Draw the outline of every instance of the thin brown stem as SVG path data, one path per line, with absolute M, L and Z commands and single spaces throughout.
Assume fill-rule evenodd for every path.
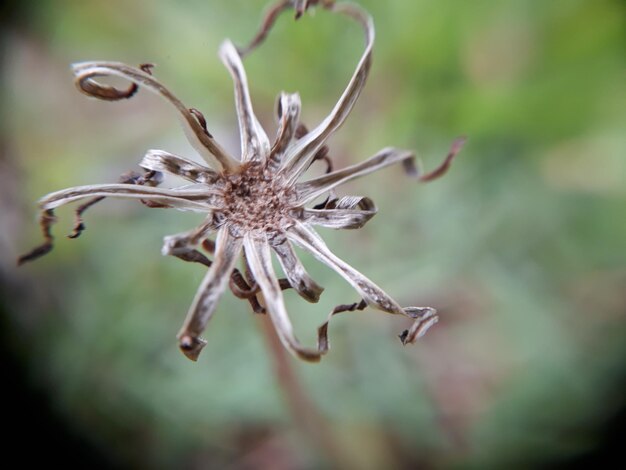
M 279 386 L 289 408 L 295 423 L 303 435 L 319 452 L 332 468 L 352 468 L 353 459 L 342 447 L 334 434 L 329 421 L 320 411 L 308 395 L 300 382 L 292 364 L 292 358 L 282 344 L 268 315 L 258 316 L 262 331 L 266 339 L 272 358 L 274 372 Z

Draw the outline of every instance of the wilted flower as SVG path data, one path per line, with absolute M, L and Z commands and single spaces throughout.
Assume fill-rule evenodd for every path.
M 301 178 L 316 159 L 327 159 L 325 142 L 343 124 L 364 86 L 370 68 L 374 31 L 372 17 L 355 5 L 323 2 L 323 7 L 357 20 L 364 29 L 366 41 L 365 50 L 346 89 L 329 115 L 310 132 L 299 121 L 301 102 L 298 94 L 281 93 L 278 102 L 278 131 L 272 142 L 254 115 L 241 57 L 262 42 L 280 11 L 290 6 L 296 8 L 297 16 L 317 1 L 282 1 L 270 11 L 258 35 L 249 47 L 241 52 L 227 39 L 218 52 L 233 79 L 237 114 L 241 138 L 241 157 L 235 159 L 217 143 L 207 129 L 205 119 L 199 111 L 189 108 L 152 76 L 150 64 L 137 68 L 116 62 L 85 62 L 72 65 L 78 89 L 89 96 L 112 101 L 131 97 L 140 88 L 145 88 L 165 98 L 178 112 L 190 142 L 207 163 L 201 164 L 162 150 L 149 150 L 139 165 L 146 171 L 144 175 L 128 174 L 118 183 L 74 187 L 49 194 L 39 201 L 45 243 L 19 259 L 20 263 L 37 258 L 52 249 L 51 226 L 55 220 L 53 209 L 71 202 L 91 198 L 76 210 L 76 226 L 72 238 L 78 236 L 84 228 L 81 215 L 87 208 L 105 197 L 136 198 L 151 207 L 174 208 L 206 213 L 204 221 L 195 229 L 165 238 L 162 254 L 205 264 L 209 269 L 193 301 L 178 337 L 181 351 L 195 361 L 206 342 L 201 336 L 227 286 L 239 297 L 248 299 L 257 313 L 267 311 L 284 346 L 297 356 L 308 361 L 317 361 L 328 350 L 327 321 L 318 329 L 318 348 L 304 348 L 296 338 L 284 304 L 282 290 L 291 287 L 308 302 L 317 302 L 323 289 L 307 273 L 294 251 L 293 244 L 300 247 L 334 270 L 351 284 L 363 299 L 360 303 L 339 306 L 330 314 L 364 308 L 368 305 L 388 313 L 403 315 L 415 321 L 401 336 L 402 343 L 411 343 L 437 321 L 436 311 L 429 307 L 402 307 L 377 285 L 332 253 L 316 232 L 314 226 L 348 229 L 360 228 L 378 212 L 371 198 L 358 196 L 334 197 L 334 189 L 345 182 L 399 162 L 424 182 L 444 173 L 463 142 L 457 139 L 443 165 L 429 174 L 419 176 L 412 163 L 414 158 L 412 151 L 385 148 L 363 162 L 310 179 Z M 193 184 L 171 189 L 157 188 L 163 172 L 177 176 Z M 97 77 L 119 76 L 132 82 L 129 89 L 121 90 L 96 82 Z M 272 266 L 271 251 L 276 255 L 287 278 L 279 281 Z M 201 246 L 214 255 L 212 261 L 198 250 Z M 242 255 L 244 264 L 244 274 L 235 268 Z M 309 206 L 325 197 L 324 203 Z

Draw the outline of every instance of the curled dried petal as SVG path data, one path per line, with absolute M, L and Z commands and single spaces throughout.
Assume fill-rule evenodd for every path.
M 349 196 L 336 200 L 332 200 L 325 204 L 324 208 L 319 209 L 315 209 L 304 208 L 298 211 L 298 219 L 304 222 L 329 228 L 340 229 L 357 229 L 362 227 L 377 213 L 377 209 L 373 201 L 366 197 Z
M 129 99 L 135 95 L 139 88 L 137 84 L 133 83 L 125 90 L 121 90 L 114 87 L 98 83 L 90 78 L 86 78 L 77 82 L 80 90 L 89 96 L 108 101 L 116 101 L 124 99 Z
M 392 148 L 385 148 L 363 162 L 335 171 L 295 185 L 299 200 L 303 205 L 338 186 L 358 177 L 364 176 L 396 163 L 403 163 L 407 173 L 422 182 L 429 182 L 441 176 L 447 171 L 453 160 L 461 149 L 466 139 L 462 136 L 454 141 L 448 154 L 442 163 L 436 169 L 431 172 L 424 174 L 414 166 L 415 156 L 411 151 Z
M 322 353 L 326 353 L 330 348 L 330 343 L 328 337 L 328 329 L 331 318 L 339 313 L 345 312 L 349 312 L 357 310 L 363 310 L 367 307 L 367 303 L 363 300 L 351 304 L 345 304 L 335 307 L 330 313 L 326 321 L 318 327 L 318 348 Z
M 354 287 L 368 305 L 389 313 L 402 315 L 415 320 L 411 327 L 400 335 L 403 344 L 411 343 L 423 335 L 433 325 L 438 321 L 435 309 L 428 307 L 410 307 L 402 308 L 387 294 L 383 290 L 362 274 L 334 255 L 328 248 L 323 241 L 313 230 L 298 222 L 287 233 L 288 237 L 294 242 L 341 275 Z M 337 313 L 344 311 L 351 311 L 355 309 L 362 310 L 364 305 L 356 304 L 347 308 L 340 308 L 345 306 L 340 306 L 329 315 L 327 322 L 318 328 L 318 341 L 321 349 L 328 346 L 327 333 L 329 319 Z
M 432 326 L 438 322 L 438 318 L 436 309 L 429 307 L 406 307 L 404 310 L 406 315 L 414 319 L 415 320 L 411 327 L 399 335 L 401 341 L 404 345 L 413 343 L 427 332 Z
M 298 199 L 301 204 L 305 204 L 313 200 L 336 187 L 348 181 L 374 172 L 393 164 L 404 161 L 414 159 L 414 154 L 410 151 L 391 148 L 385 148 L 366 160 L 356 164 L 315 178 L 295 185 L 298 195 Z
M 405 307 L 403 310 L 405 316 L 413 319 L 414 321 L 410 328 L 398 335 L 403 345 L 413 343 L 424 335 L 430 327 L 437 323 L 438 317 L 435 309 L 430 307 Z M 356 302 L 352 304 L 339 305 L 332 310 L 323 324 L 318 327 L 318 348 L 323 355 L 330 349 L 330 342 L 328 337 L 329 323 L 334 316 L 340 313 L 364 310 L 368 305 L 363 299 L 361 302 Z
M 131 97 L 137 86 L 145 87 L 151 91 L 163 97 L 177 109 L 186 134 L 190 142 L 198 152 L 210 162 L 217 162 L 223 169 L 230 170 L 236 168 L 237 162 L 225 152 L 222 148 L 204 129 L 192 112 L 164 86 L 151 75 L 143 70 L 117 62 L 84 62 L 73 64 L 73 71 L 76 77 L 75 82 L 80 91 L 90 96 L 102 99 L 119 99 Z M 125 91 L 121 91 L 109 86 L 97 82 L 95 78 L 113 76 L 124 78 L 132 83 L 131 88 Z

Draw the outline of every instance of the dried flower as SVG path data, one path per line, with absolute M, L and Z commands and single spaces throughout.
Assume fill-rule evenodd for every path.
M 303 347 L 294 334 L 284 303 L 282 289 L 292 288 L 308 302 L 317 302 L 323 290 L 307 273 L 294 251 L 293 244 L 300 247 L 334 270 L 351 284 L 362 298 L 362 302 L 337 306 L 330 315 L 371 306 L 388 313 L 403 315 L 414 320 L 413 325 L 400 336 L 403 343 L 412 343 L 437 321 L 436 310 L 429 307 L 402 307 L 372 281 L 333 254 L 313 228 L 319 226 L 340 229 L 358 229 L 378 212 L 371 198 L 357 196 L 335 197 L 333 189 L 346 182 L 401 161 L 420 181 L 428 181 L 444 173 L 463 142 L 456 140 L 448 156 L 439 168 L 429 174 L 419 175 L 413 164 L 414 156 L 411 151 L 386 148 L 363 162 L 333 172 L 325 142 L 344 122 L 363 89 L 370 68 L 374 31 L 372 17 L 355 5 L 322 1 L 323 8 L 352 17 L 363 26 L 366 42 L 365 50 L 346 89 L 329 115 L 310 132 L 299 121 L 301 105 L 298 93 L 281 93 L 278 102 L 278 131 L 272 143 L 254 114 L 241 58 L 262 42 L 280 11 L 294 6 L 297 18 L 318 0 L 281 1 L 269 11 L 258 34 L 249 47 L 240 51 L 227 39 L 218 52 L 233 79 L 236 107 L 241 137 L 241 158 L 237 159 L 227 153 L 208 132 L 204 116 L 197 109 L 189 108 L 152 76 L 152 65 L 146 64 L 137 68 L 115 62 L 88 62 L 73 64 L 78 89 L 89 96 L 112 101 L 130 98 L 142 87 L 158 94 L 176 108 L 190 142 L 206 161 L 206 165 L 160 150 L 149 150 L 139 165 L 146 171 L 143 175 L 132 173 L 123 176 L 120 183 L 73 187 L 46 195 L 39 202 L 45 243 L 18 259 L 20 264 L 42 256 L 52 249 L 51 225 L 55 222 L 54 209 L 74 201 L 91 198 L 76 209 L 76 223 L 71 238 L 77 237 L 84 229 L 82 215 L 87 208 L 106 197 L 135 198 L 151 207 L 174 208 L 206 213 L 205 221 L 195 229 L 165 238 L 162 253 L 206 265 L 208 271 L 193 301 L 178 337 L 181 351 L 195 361 L 206 342 L 201 336 L 227 286 L 239 297 L 248 300 L 257 313 L 267 311 L 284 346 L 298 357 L 308 361 L 317 361 L 328 349 L 328 320 L 318 330 L 318 348 Z M 328 173 L 308 180 L 300 178 L 315 160 L 325 160 L 328 164 Z M 193 184 L 170 189 L 159 189 L 162 172 L 177 176 Z M 120 76 L 132 83 L 125 91 L 99 83 L 96 78 Z M 273 250 L 287 278 L 277 279 L 271 260 Z M 244 273 L 235 268 L 242 255 L 244 262 Z M 212 261 L 200 251 L 201 247 L 213 255 Z M 312 207 L 307 206 L 325 196 L 325 201 Z

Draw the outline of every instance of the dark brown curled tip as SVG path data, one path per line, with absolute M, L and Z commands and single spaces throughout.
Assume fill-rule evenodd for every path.
M 423 175 L 419 175 L 419 180 L 423 182 L 428 182 L 437 179 L 445 174 L 448 170 L 452 162 L 456 156 L 461 150 L 467 139 L 465 136 L 455 138 L 446 157 L 439 167 L 430 172 Z
M 325 200 L 318 204 L 312 207 L 316 210 L 323 209 L 327 208 L 327 206 L 331 201 L 332 200 L 330 196 L 328 196 Z
M 403 345 L 414 343 L 419 338 L 423 336 L 432 326 L 438 322 L 438 317 L 436 309 L 429 307 L 407 307 L 403 309 L 405 316 L 413 319 L 414 321 L 410 328 L 405 330 L 399 335 L 398 335 Z
M 17 265 L 20 266 L 27 262 L 29 262 L 39 258 L 50 252 L 53 248 L 53 242 L 54 238 L 51 232 L 51 227 L 57 220 L 52 209 L 48 209 L 43 211 L 40 216 L 40 226 L 44 239 L 44 243 L 36 247 L 29 252 L 19 257 L 17 261 Z
M 295 15 L 295 19 L 298 20 L 304 13 L 308 7 L 309 5 L 309 0 L 295 0 L 294 3 Z
M 406 345 L 407 343 L 407 339 L 409 334 L 409 330 L 407 329 L 402 332 L 402 333 L 398 335 L 398 337 L 403 345 Z
M 416 165 L 415 161 L 415 157 L 413 157 L 402 160 L 402 163 L 403 169 L 408 176 L 413 177 L 419 177 L 419 171 Z
M 215 247 L 216 249 L 215 241 L 208 238 L 203 240 L 201 246 L 202 244 L 203 249 L 207 251 L 208 253 L 213 254 L 215 253 Z
M 300 123 L 299 123 L 295 131 L 294 137 L 295 139 L 299 139 L 303 137 L 308 133 L 308 129 L 307 128 L 304 124 Z
M 297 20 L 311 7 L 319 4 L 323 7 L 329 9 L 334 5 L 334 0 L 280 0 L 269 8 L 263 19 L 260 27 L 257 33 L 250 43 L 245 47 L 236 48 L 242 58 L 261 44 L 266 38 L 277 19 L 281 13 L 291 7 L 295 9 L 295 19 Z
M 85 203 L 79 206 L 75 211 L 75 222 L 72 233 L 66 236 L 71 239 L 78 238 L 85 229 L 86 228 L 83 220 L 82 215 L 87 209 L 101 201 L 106 198 L 104 196 L 100 196 L 91 199 Z
M 267 313 L 265 308 L 260 304 L 256 296 L 254 296 L 247 299 L 252 309 L 254 314 L 264 315 Z
M 30 251 L 30 252 L 19 257 L 17 261 L 17 265 L 20 266 L 27 262 L 29 262 L 39 258 L 45 255 L 50 252 L 53 248 L 53 244 L 50 242 L 45 242 L 39 246 Z
M 188 335 L 184 335 L 179 340 L 179 347 L 180 349 L 186 357 L 195 362 L 198 358 L 200 353 L 207 343 L 204 339 L 197 337 L 193 337 Z
M 139 68 L 146 73 L 150 75 L 152 75 L 152 70 L 155 66 L 155 64 L 151 63 L 144 63 L 139 65 Z
M 209 137 L 213 138 L 212 134 L 208 131 L 207 127 L 207 123 L 205 118 L 203 114 L 198 110 L 195 108 L 189 108 L 189 112 L 195 117 L 201 126 L 203 130 Z
M 212 264 L 212 261 L 208 259 L 205 255 L 198 251 L 193 249 L 188 250 L 190 251 L 185 251 L 178 253 L 173 253 L 173 257 L 174 256 L 184 261 L 189 262 L 198 263 L 210 268 Z
M 293 287 L 288 279 L 284 278 L 279 278 L 281 279 L 278 279 L 280 289 L 282 290 L 286 290 L 291 288 Z
M 335 0 L 293 0 L 294 7 L 295 11 L 295 19 L 298 20 L 311 6 L 315 6 L 321 3 L 324 8 L 329 8 L 333 6 Z
M 130 184 L 143 185 L 153 187 L 157 186 L 163 181 L 163 174 L 156 171 L 150 170 L 141 175 L 137 172 L 131 171 L 122 174 L 118 180 L 119 183 L 126 184 Z M 67 237 L 71 239 L 78 238 L 86 228 L 82 215 L 86 211 L 94 205 L 105 199 L 104 195 L 90 199 L 75 210 L 75 223 L 72 232 Z M 146 206 L 152 208 L 169 208 L 170 206 L 152 201 L 140 200 Z
M 327 167 L 325 173 L 326 174 L 330 174 L 333 170 L 333 166 L 332 161 L 329 155 L 329 148 L 326 144 L 320 148 L 320 149 L 315 155 L 311 163 L 312 165 L 316 161 L 324 161 Z
M 108 101 L 116 101 L 124 99 L 128 99 L 135 95 L 139 88 L 137 84 L 133 83 L 125 90 L 121 90 L 111 86 L 101 84 L 95 81 L 92 76 L 84 76 L 77 79 L 77 85 L 82 92 L 89 96 Z
M 140 202 L 145 206 L 149 208 L 172 208 L 172 206 L 167 204 L 157 202 L 148 200 L 141 199 Z
M 258 32 L 249 44 L 245 47 L 236 49 L 242 58 L 253 50 L 265 40 L 268 34 L 279 15 L 290 6 L 290 0 L 281 0 L 270 8 L 263 19 Z
M 342 304 L 337 306 L 333 309 L 324 323 L 318 327 L 318 349 L 321 355 L 327 353 L 330 348 L 330 345 L 328 337 L 328 330 L 330 321 L 333 316 L 343 312 L 360 311 L 364 310 L 367 306 L 367 302 L 363 299 L 361 301 L 350 304 Z
M 242 299 L 247 299 L 251 297 L 256 295 L 260 290 L 260 288 L 256 282 L 248 284 L 241 273 L 238 269 L 234 269 L 229 280 L 229 287 L 235 296 Z

